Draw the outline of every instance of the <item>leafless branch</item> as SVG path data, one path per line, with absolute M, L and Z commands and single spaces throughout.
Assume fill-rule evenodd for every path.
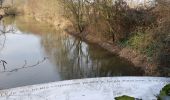
M 2 71 L 0 71 L 0 73 L 5 73 L 10 72 L 8 73 L 15 72 L 16 72 L 23 69 L 32 68 L 37 66 L 41 64 L 47 60 L 49 58 L 45 57 L 43 59 L 34 64 L 30 65 L 28 65 L 26 59 L 23 65 L 21 67 L 10 70 L 6 70 L 7 67 L 6 66 L 7 62 L 3 60 L 0 60 L 1 62 L 0 63 L 2 63 L 4 70 Z

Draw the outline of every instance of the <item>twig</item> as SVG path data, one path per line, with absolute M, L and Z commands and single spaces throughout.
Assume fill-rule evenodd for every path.
M 4 60 L 0 60 L 0 64 L 1 62 L 2 64 L 5 72 L 6 69 L 5 64 L 6 64 L 8 63 Z
M 43 60 L 39 61 L 36 63 L 32 65 L 28 65 L 27 67 L 27 63 L 26 59 L 24 63 L 20 68 L 16 68 L 11 70 L 6 70 L 5 65 L 4 68 L 5 68 L 4 71 L 0 71 L 0 73 L 4 73 L 8 72 L 12 73 L 10 72 L 17 72 L 19 70 L 30 68 L 35 67 L 40 64 L 44 62 L 49 58 L 45 57 L 44 56 Z

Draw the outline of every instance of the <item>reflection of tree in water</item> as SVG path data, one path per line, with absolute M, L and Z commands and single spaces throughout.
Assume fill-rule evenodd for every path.
M 105 76 L 115 76 L 119 75 L 120 76 L 125 75 L 129 76 L 138 75 L 142 75 L 143 71 L 139 68 L 135 68 L 133 65 L 126 61 L 115 56 L 104 50 L 101 50 L 101 48 L 97 46 L 93 45 L 87 45 L 83 42 L 80 40 L 67 35 L 63 32 L 59 31 L 54 34 L 44 34 L 42 37 L 42 44 L 44 47 L 52 62 L 55 63 L 59 70 L 63 79 L 80 78 L 92 77 Z
M 15 26 L 15 18 L 11 17 L 3 20 L 0 20 L 0 52 L 2 51 L 5 46 L 6 41 L 7 37 L 5 36 L 9 33 L 14 34 L 17 32 L 17 28 Z M 2 59 L 0 59 L 0 68 L 3 67 L 2 69 L 4 70 L 0 70 L 0 73 L 4 73 L 8 72 L 12 73 L 10 72 L 16 72 L 20 70 L 30 68 L 35 67 L 40 64 L 46 61 L 47 59 L 47 57 L 45 57 L 41 60 L 36 62 L 37 63 L 31 64 L 29 65 L 27 62 L 27 60 L 25 60 L 23 65 L 19 66 L 19 67 L 14 69 L 8 70 L 7 61 L 6 61 Z
M 112 55 L 104 50 L 94 45 L 90 45 L 90 46 L 87 45 L 83 42 L 79 40 L 67 35 L 63 32 L 61 30 L 57 32 L 56 32 L 50 27 L 49 29 L 48 25 L 41 24 L 35 23 L 35 21 L 28 22 L 22 21 L 22 19 L 18 20 L 17 21 L 17 27 L 23 31 L 28 32 L 34 33 L 40 35 L 42 35 L 42 44 L 49 57 L 49 58 L 57 67 L 57 68 L 60 72 L 63 79 L 67 79 L 85 77 L 105 76 L 122 75 L 142 75 L 143 72 L 138 68 L 136 68 L 128 62 L 113 55 Z
M 15 33 L 16 30 L 15 29 L 14 25 L 5 25 L 4 20 L 0 20 L 0 51 L 2 51 L 2 50 L 5 46 L 6 38 L 6 34 L 9 33 Z
M 3 60 L 0 60 L 0 65 L 1 63 L 0 67 L 2 64 L 3 68 L 3 71 L 0 71 L 0 73 L 10 73 L 19 71 L 19 70 L 31 68 L 35 67 L 42 63 L 44 63 L 47 59 L 47 57 L 45 57 L 40 61 L 38 61 L 34 64 L 28 65 L 27 61 L 26 59 L 23 65 L 19 67 L 14 69 L 8 70 L 7 69 L 8 66 L 6 66 L 7 64 L 7 62 Z
M 5 46 L 6 40 L 6 34 L 9 33 L 15 33 L 15 29 L 13 25 L 8 25 L 10 26 L 6 25 L 5 26 L 4 20 L 0 20 L 0 53 L 2 51 Z M 2 66 L 5 72 L 6 69 L 6 65 L 8 63 L 4 60 L 0 59 L 0 66 Z

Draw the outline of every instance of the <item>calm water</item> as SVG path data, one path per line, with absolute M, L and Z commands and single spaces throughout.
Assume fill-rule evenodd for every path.
M 12 88 L 14 87 L 44 83 L 64 80 L 84 78 L 98 77 L 115 76 L 139 76 L 143 75 L 143 71 L 140 69 L 135 67 L 130 63 L 125 60 L 114 55 L 104 50 L 98 46 L 81 41 L 81 40 L 67 34 L 61 30 L 54 30 L 51 26 L 42 23 L 38 23 L 33 20 L 26 18 L 6 18 L 1 21 L 0 30 L 2 34 L 0 36 L 0 59 L 3 60 L 0 64 L 0 89 Z

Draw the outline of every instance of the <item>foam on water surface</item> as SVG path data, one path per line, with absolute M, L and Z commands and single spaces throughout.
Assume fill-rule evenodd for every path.
M 12 89 L 5 90 L 1 90 L 0 93 L 0 100 L 114 100 L 115 97 L 117 97 L 125 95 L 144 100 L 156 100 L 156 96 L 160 93 L 161 89 L 166 85 L 170 83 L 170 78 L 149 77 L 111 77 L 107 78 L 95 78 L 87 79 L 73 80 L 57 82 L 36 85 L 30 86 L 20 87 Z

